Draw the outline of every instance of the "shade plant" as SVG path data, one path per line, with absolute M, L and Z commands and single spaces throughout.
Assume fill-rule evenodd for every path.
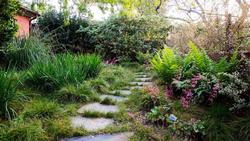
M 189 46 L 189 53 L 180 55 L 176 51 L 176 50 L 166 47 L 158 52 L 151 61 L 151 64 L 158 77 L 166 84 L 166 95 L 172 97 L 170 96 L 176 97 L 180 99 L 184 107 L 188 108 L 190 103 L 193 102 L 203 104 L 209 104 L 213 103 L 216 98 L 221 87 L 220 86 L 218 75 L 221 72 L 228 72 L 228 73 L 232 72 L 232 68 L 238 64 L 237 55 L 237 49 L 233 54 L 231 58 L 227 59 L 223 58 L 217 62 L 209 58 L 205 51 L 198 48 L 194 43 L 190 42 L 188 46 Z

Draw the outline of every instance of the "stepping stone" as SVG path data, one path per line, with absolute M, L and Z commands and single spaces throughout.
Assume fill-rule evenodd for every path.
M 123 132 L 125 133 L 110 134 L 106 134 L 93 136 L 81 137 L 76 137 L 60 140 L 63 141 L 129 141 L 129 138 L 133 136 L 135 134 L 131 132 Z
M 143 82 L 149 82 L 153 79 L 151 78 L 137 78 L 134 80 L 138 81 Z
M 120 102 L 127 100 L 127 98 L 120 96 L 106 95 L 101 95 L 100 98 L 102 100 L 106 99 L 104 98 L 109 98 L 115 101 Z
M 131 95 L 131 91 L 129 90 L 118 90 L 117 92 L 121 94 L 122 95 L 127 95 L 125 96 Z
M 136 78 L 145 78 L 149 76 L 146 75 L 135 75 Z
M 79 116 L 75 116 L 77 117 L 72 117 L 71 122 L 73 128 L 84 128 L 86 131 L 93 132 L 104 129 L 108 126 L 113 124 L 114 122 L 114 120 L 113 119 L 99 118 L 87 118 Z
M 133 74 L 137 75 L 145 75 L 145 73 L 143 72 L 137 72 Z
M 133 86 L 132 85 L 131 90 L 138 89 L 143 89 L 145 87 L 141 86 Z
M 77 112 L 79 113 L 83 113 L 88 111 L 89 112 L 95 112 L 106 113 L 104 114 L 109 113 L 115 113 L 119 111 L 119 110 L 118 106 L 114 105 L 105 105 L 98 103 L 91 103 L 86 105 L 85 105 L 80 108 Z
M 153 85 L 153 82 L 130 82 L 131 85 L 136 86 L 136 85 L 139 86 L 144 86 Z

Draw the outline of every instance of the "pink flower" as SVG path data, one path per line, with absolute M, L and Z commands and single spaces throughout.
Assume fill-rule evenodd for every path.
M 172 86 L 166 86 L 165 91 L 165 93 L 166 97 L 171 98 L 173 95 L 173 91 Z
M 215 99 L 220 88 L 220 87 L 219 83 L 216 83 L 213 87 L 208 99 L 209 102 L 212 103 L 213 103 L 214 99 Z
M 201 75 L 199 74 L 196 75 L 195 74 L 191 80 L 191 84 L 192 83 L 191 85 L 193 89 L 194 88 L 196 87 L 199 80 L 201 80 Z
M 193 93 L 192 93 L 191 89 L 187 89 L 183 91 L 183 96 L 181 97 L 181 101 L 182 105 L 184 108 L 188 108 L 189 107 L 189 103 L 190 103 L 193 97 Z

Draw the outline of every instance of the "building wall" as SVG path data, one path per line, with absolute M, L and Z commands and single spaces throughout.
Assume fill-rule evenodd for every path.
M 25 37 L 29 36 L 30 28 L 30 19 L 28 17 L 20 16 L 15 16 L 16 22 L 17 20 L 18 29 L 17 36 L 20 37 Z

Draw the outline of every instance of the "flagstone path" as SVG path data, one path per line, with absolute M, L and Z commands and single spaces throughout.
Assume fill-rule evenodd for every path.
M 90 112 L 99 113 L 102 115 L 104 115 L 108 113 L 115 113 L 119 112 L 119 106 L 117 105 L 106 105 L 98 103 L 91 103 L 89 104 L 84 105 L 76 112 L 80 115 L 71 118 L 71 126 L 74 128 L 84 128 L 86 131 L 95 133 L 108 127 L 109 126 L 113 125 L 115 121 L 114 119 L 102 117 L 98 118 L 92 118 L 80 116 L 82 115 L 86 112 Z M 132 94 L 131 90 L 136 89 L 140 89 L 144 87 L 145 86 L 152 85 L 152 78 L 147 75 L 143 72 L 137 72 L 139 73 L 135 73 L 135 78 L 134 82 L 130 82 L 130 86 L 124 87 L 124 89 L 114 91 L 109 94 L 104 94 L 100 96 L 100 99 L 103 100 L 106 98 L 109 98 L 113 100 L 118 104 L 118 103 L 128 99 L 127 97 Z M 102 134 L 93 136 L 79 137 L 73 137 L 62 139 L 60 140 L 63 141 L 129 141 L 129 138 L 135 134 L 132 132 L 124 132 L 122 133 L 106 134 Z

